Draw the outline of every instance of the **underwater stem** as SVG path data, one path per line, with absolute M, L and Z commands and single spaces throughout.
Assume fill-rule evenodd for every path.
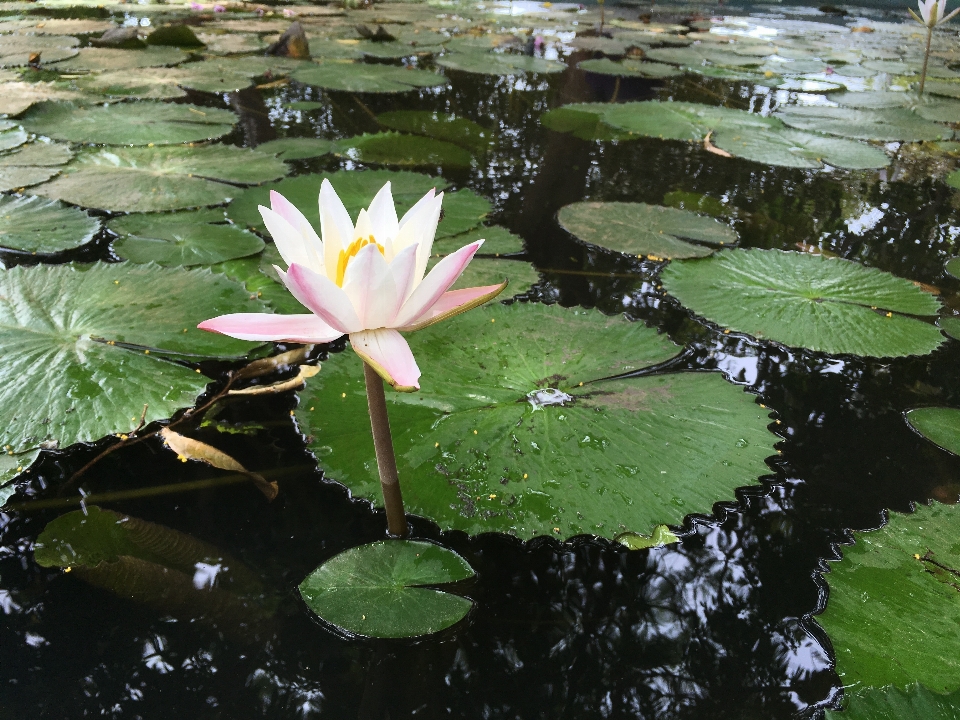
M 369 411 L 381 485 L 387 517 L 388 534 L 397 537 L 406 536 L 408 530 L 399 482 L 394 451 L 386 405 L 383 381 L 373 368 L 364 362 L 364 373 Z
M 928 29 L 925 48 L 924 60 L 921 75 L 919 90 L 918 94 L 922 96 L 924 89 L 931 46 L 933 26 L 928 26 L 927 31 Z

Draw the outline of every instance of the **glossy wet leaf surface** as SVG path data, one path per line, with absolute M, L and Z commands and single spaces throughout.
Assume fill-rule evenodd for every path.
M 385 638 L 412 637 L 438 632 L 462 620 L 474 605 L 470 600 L 434 587 L 465 580 L 473 576 L 474 572 L 467 562 L 455 552 L 431 543 L 406 540 L 386 540 L 350 549 L 328 560 L 308 576 L 299 586 L 300 593 L 308 607 L 325 621 L 352 635 Z
M 0 191 L 8 191 L 31 186 L 48 180 L 59 173 L 63 165 L 73 158 L 74 154 L 67 144 L 35 142 L 18 148 L 11 152 L 0 156 Z
M 689 512 L 702 512 L 766 472 L 764 458 L 772 453 L 772 437 L 765 428 L 767 420 L 752 398 L 714 374 L 671 374 L 625 380 L 592 381 L 663 362 L 680 349 L 651 329 L 597 312 L 520 303 L 509 306 L 493 304 L 408 336 L 423 373 L 420 392 L 387 394 L 403 494 L 408 512 L 430 518 L 442 527 L 473 533 L 500 531 L 527 538 L 542 534 L 563 538 L 586 533 L 611 537 L 626 530 L 648 533 L 656 524 L 677 523 Z M 365 401 L 360 361 L 348 353 L 329 362 L 302 394 L 296 416 L 327 476 L 345 484 L 354 495 L 378 502 L 379 486 L 367 419 L 362 413 Z M 322 414 L 308 408 L 327 408 Z
M 289 170 L 283 162 L 271 155 L 225 145 L 214 145 L 203 147 L 120 148 L 80 153 L 54 180 L 30 189 L 31 193 L 72 203 L 80 206 L 120 212 L 155 212 L 221 204 L 241 196 L 244 190 L 236 185 L 262 182 L 280 178 Z
M 604 248 L 636 256 L 652 256 L 664 259 L 702 257 L 712 254 L 716 246 L 735 244 L 738 236 L 733 229 L 715 219 L 685 210 L 639 203 L 617 203 L 585 202 L 563 207 L 558 216 L 561 226 L 580 240 Z M 686 240 L 698 241 L 707 245 L 696 245 Z
M 13 197 L 0 195 L 0 246 L 20 251 L 45 254 L 58 252 L 80 246 L 90 241 L 100 229 L 100 221 L 79 209 L 67 206 L 57 201 L 36 197 Z
M 193 369 L 164 358 L 183 355 L 197 361 L 210 357 L 239 357 L 255 345 L 196 330 L 197 323 L 217 312 L 257 311 L 262 306 L 240 287 L 206 271 L 165 270 L 156 267 L 96 263 L 89 266 L 62 265 L 16 268 L 0 273 L 2 307 L 0 408 L 7 420 L 0 436 L 0 445 L 11 445 L 14 450 L 35 447 L 39 442 L 52 441 L 62 447 L 135 428 L 146 404 L 146 422 L 171 416 L 178 409 L 191 406 L 208 381 Z
M 960 455 L 960 409 L 944 407 L 925 407 L 910 410 L 904 414 L 909 425 L 921 435 L 940 447 L 956 455 Z
M 117 145 L 147 145 L 176 144 L 218 138 L 230 131 L 237 119 L 233 113 L 224 109 L 200 107 L 188 104 L 152 103 L 147 101 L 139 103 L 120 103 L 111 105 L 87 107 L 64 103 L 46 103 L 32 108 L 22 119 L 26 127 L 36 133 L 65 141 Z
M 906 280 L 844 260 L 797 253 L 752 249 L 726 251 L 707 259 L 672 263 L 662 272 L 663 288 L 690 310 L 725 328 L 786 345 L 830 353 L 885 357 L 928 354 L 944 341 L 937 328 L 911 316 L 935 315 L 939 309 L 938 300 Z
M 165 214 L 133 214 L 118 218 L 109 223 L 109 229 L 121 237 L 113 243 L 114 250 L 121 258 L 138 263 L 154 262 L 164 266 L 208 265 L 236 258 L 257 254 L 263 250 L 264 244 L 260 238 L 246 230 L 228 223 L 222 210 L 200 210 L 188 212 Z
M 817 621 L 829 633 L 837 656 L 837 670 L 845 686 L 878 688 L 891 685 L 902 691 L 917 681 L 935 693 L 956 693 L 960 687 L 960 658 L 953 651 L 960 614 L 956 588 L 960 562 L 960 506 L 936 504 L 918 506 L 913 514 L 890 513 L 888 524 L 881 530 L 855 534 L 855 545 L 842 547 L 844 559 L 830 564 L 830 572 L 824 576 L 830 587 L 830 603 Z
M 851 689 L 845 693 L 843 711 L 831 710 L 826 711 L 826 720 L 956 720 L 960 715 L 960 692 L 941 694 L 932 692 L 921 684 L 916 684 L 903 689 L 892 687 L 879 688 Z

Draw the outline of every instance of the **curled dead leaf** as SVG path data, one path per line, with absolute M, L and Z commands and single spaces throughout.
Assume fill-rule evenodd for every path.
M 314 345 L 307 345 L 274 356 L 256 360 L 241 368 L 235 375 L 239 378 L 252 378 L 261 376 L 303 363 L 311 351 Z
M 730 153 L 713 145 L 711 141 L 712 131 L 709 131 L 703 141 L 704 149 L 709 152 L 727 158 L 733 157 Z
M 257 473 L 249 471 L 233 458 L 225 453 L 207 444 L 180 434 L 167 428 L 163 428 L 159 434 L 167 446 L 183 458 L 203 462 L 219 469 L 228 470 L 242 473 L 251 478 L 258 488 L 269 500 L 273 500 L 278 494 L 278 487 L 276 482 L 269 482 Z
M 230 390 L 227 395 L 234 396 L 247 396 L 273 394 L 279 393 L 302 386 L 307 378 L 312 377 L 320 371 L 320 366 L 309 366 L 305 365 L 300 367 L 297 376 L 287 380 L 268 385 L 255 386 L 236 390 Z

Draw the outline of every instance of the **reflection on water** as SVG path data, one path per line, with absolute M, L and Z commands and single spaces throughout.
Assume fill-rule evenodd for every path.
M 559 76 L 486 77 L 449 72 L 453 87 L 395 96 L 327 95 L 301 85 L 248 91 L 225 98 L 243 119 L 230 140 L 247 146 L 284 136 L 346 137 L 379 130 L 375 114 L 396 109 L 431 109 L 468 118 L 492 130 L 497 142 L 476 167 L 442 173 L 456 186 L 469 186 L 495 203 L 495 220 L 524 237 L 529 257 L 547 277 L 530 295 L 543 301 L 600 308 L 660 328 L 685 347 L 680 369 L 720 369 L 776 413 L 773 429 L 783 440 L 763 486 L 690 518 L 679 545 L 632 552 L 601 541 L 520 543 L 503 536 L 440 535 L 428 521 L 414 520 L 416 535 L 439 540 L 464 556 L 479 575 L 469 593 L 478 606 L 465 623 L 437 636 L 411 642 L 346 641 L 315 624 L 300 603 L 295 588 L 309 571 L 339 551 L 382 536 L 383 518 L 313 471 L 301 470 L 281 480 L 281 494 L 271 505 L 249 485 L 223 485 L 110 504 L 111 509 L 184 532 L 239 559 L 263 585 L 262 597 L 278 604 L 269 623 L 248 632 L 237 618 L 201 607 L 185 615 L 137 604 L 55 568 L 40 568 L 31 551 L 39 532 L 64 510 L 0 513 L 0 668 L 3 717 L 366 718 L 787 718 L 811 714 L 839 692 L 825 637 L 809 617 L 825 599 L 815 575 L 849 528 L 877 527 L 884 507 L 905 510 L 912 499 L 957 499 L 960 463 L 915 436 L 901 420 L 903 408 L 924 404 L 960 405 L 960 369 L 951 343 L 929 357 L 886 361 L 830 357 L 778 348 L 697 322 L 659 289 L 657 262 L 628 260 L 575 243 L 553 220 L 559 207 L 583 199 L 659 202 L 676 190 L 705 196 L 732 218 L 744 246 L 825 251 L 941 288 L 949 306 L 960 285 L 941 273 L 959 233 L 955 193 L 917 168 L 924 158 L 901 152 L 887 172 L 804 172 L 720 158 L 692 146 L 652 140 L 597 144 L 541 129 L 539 115 L 564 103 L 610 99 L 613 82 L 571 69 Z M 249 468 L 299 467 L 311 462 L 289 419 L 292 396 L 239 401 L 224 412 L 223 422 L 257 422 L 256 436 L 218 435 L 218 446 Z M 147 443 L 113 455 L 85 478 L 84 492 L 104 493 L 215 477 L 217 470 L 180 463 Z M 770 112 L 798 95 L 687 77 L 663 85 L 626 79 L 616 91 L 620 100 L 670 97 Z M 47 499 L 96 449 L 46 456 L 25 493 Z M 200 563 L 187 580 L 198 594 L 219 586 L 217 563 Z M 356 167 L 351 160 L 328 157 L 294 162 L 299 172 Z M 295 100 L 320 101 L 319 111 L 284 109 Z M 192 92 L 190 101 L 222 105 L 224 100 Z M 591 54 L 581 51 L 567 60 L 571 67 Z M 103 242 L 82 257 L 108 253 Z

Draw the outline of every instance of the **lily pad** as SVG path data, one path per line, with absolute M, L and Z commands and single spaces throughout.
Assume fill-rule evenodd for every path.
M 560 62 L 530 56 L 488 52 L 456 52 L 445 54 L 435 60 L 436 64 L 447 69 L 477 74 L 496 76 L 516 74 L 522 72 L 549 74 L 562 72 L 566 69 L 566 65 Z
M 608 104 L 583 103 L 567 105 L 550 110 L 542 115 L 540 120 L 543 127 L 558 132 L 568 132 L 581 139 L 591 141 L 630 140 L 639 136 L 626 131 L 618 130 L 607 125 L 603 121 L 603 115 L 609 108 Z
M 420 393 L 387 393 L 404 501 L 409 512 L 431 518 L 443 528 L 469 532 L 508 532 L 526 540 L 539 534 L 562 538 L 588 533 L 611 538 L 624 531 L 648 532 L 663 523 L 679 524 L 688 512 L 708 512 L 715 502 L 733 499 L 735 487 L 752 483 L 765 471 L 774 436 L 766 430 L 767 419 L 751 397 L 713 373 L 686 373 L 597 382 L 603 378 L 654 365 L 675 356 L 680 348 L 651 328 L 601 313 L 528 303 L 493 303 L 406 336 L 423 373 Z M 355 496 L 377 501 L 380 493 L 360 361 L 348 354 L 326 362 L 324 372 L 309 381 L 295 415 L 327 476 L 345 484 Z
M 269 244 L 261 255 L 230 260 L 212 265 L 210 269 L 240 283 L 249 293 L 281 314 L 304 314 L 306 310 L 275 277 L 275 272 L 268 261 L 277 262 L 279 255 L 274 245 Z M 267 257 L 267 251 L 273 249 L 272 255 L 276 254 L 276 259 Z M 265 272 L 268 268 L 272 274 Z
M 801 347 L 821 352 L 877 357 L 896 357 L 932 353 L 944 340 L 937 328 L 911 316 L 937 315 L 940 302 L 907 280 L 842 259 L 802 253 L 753 249 L 726 251 L 705 259 L 671 263 L 662 273 L 663 288 L 693 312 L 721 326 L 792 347 Z
M 444 255 L 449 254 L 470 243 L 480 239 L 485 240 L 477 255 L 481 256 L 487 255 L 498 256 L 524 252 L 523 239 L 500 226 L 483 226 L 459 235 L 438 238 L 432 248 L 433 255 Z
M 77 85 L 85 90 L 111 96 L 161 100 L 184 97 L 188 94 L 181 88 L 186 88 L 209 92 L 230 92 L 248 87 L 253 83 L 249 74 L 222 71 L 220 64 L 209 62 L 189 64 L 178 68 L 145 68 L 132 71 L 126 70 L 92 74 L 77 81 Z
M 960 409 L 941 407 L 927 407 L 910 410 L 906 413 L 905 417 L 909 425 L 921 435 L 943 449 L 955 455 L 960 455 Z
M 470 167 L 474 159 L 469 151 L 457 145 L 437 139 L 393 132 L 387 132 L 359 136 L 338 143 L 341 148 L 347 148 L 345 154 L 360 162 L 378 164 L 413 167 Z
M 0 197 L 0 246 L 25 252 L 40 253 L 54 253 L 80 246 L 90 241 L 100 229 L 100 222 L 79 209 L 66 206 L 57 201 L 36 197 L 15 197 L 4 195 Z
M 227 110 L 184 104 L 175 104 L 144 101 L 135 103 L 118 103 L 110 105 L 87 107 L 66 103 L 45 103 L 34 106 L 21 119 L 30 131 L 56 139 L 76 142 L 115 145 L 152 145 L 175 144 L 219 138 L 229 132 L 237 121 L 237 116 Z
M 684 102 L 645 101 L 610 105 L 602 113 L 602 121 L 617 129 L 644 136 L 675 140 L 702 141 L 709 132 L 728 129 L 738 132 L 751 133 L 764 128 L 774 128 L 782 126 L 777 119 L 732 109 Z
M 960 169 L 952 173 L 946 177 L 946 183 L 951 186 L 960 189 Z
M 934 693 L 921 684 L 913 684 L 902 690 L 890 686 L 883 688 L 875 688 L 871 687 L 845 690 L 843 711 L 826 710 L 825 720 L 957 720 L 960 716 L 960 692 L 955 692 L 945 695 Z
M 268 141 L 257 146 L 258 151 L 275 155 L 285 160 L 294 160 L 318 157 L 337 152 L 340 146 L 338 141 L 303 137 L 289 137 Z
M 6 151 L 23 145 L 28 139 L 27 133 L 20 127 L 14 127 L 0 132 L 0 151 Z
M 76 52 L 66 60 L 56 63 L 52 68 L 61 73 L 118 70 L 129 70 L 150 67 L 165 67 L 179 64 L 189 57 L 188 53 L 173 47 L 155 47 L 139 50 L 132 50 L 86 47 Z
M 737 157 L 775 166 L 818 169 L 825 164 L 844 169 L 872 169 L 885 167 L 890 164 L 890 159 L 883 150 L 864 143 L 786 128 L 774 129 L 749 129 L 749 131 L 721 129 L 712 140 L 715 146 Z
M 400 110 L 380 114 L 377 119 L 380 124 L 390 129 L 425 136 L 452 143 L 473 150 L 481 150 L 490 146 L 492 139 L 492 133 L 471 120 L 448 114 L 418 110 Z
M 64 100 L 78 100 L 82 97 L 81 93 L 57 86 L 53 83 L 46 83 L 9 82 L 1 84 L 2 91 L 0 98 L 0 113 L 16 117 L 38 102 Z
M 201 147 L 120 148 L 82 153 L 64 169 L 60 177 L 31 189 L 29 193 L 66 201 L 76 205 L 118 212 L 154 212 L 222 204 L 243 194 L 243 190 L 225 182 L 246 184 L 269 181 L 285 174 L 288 167 L 272 155 L 225 145 L 214 145 Z
M 540 281 L 540 276 L 536 269 L 528 262 L 520 260 L 478 257 L 473 259 L 451 288 L 455 290 L 500 284 L 506 280 L 509 284 L 504 295 L 487 302 L 496 302 L 508 297 L 527 292 L 532 286 Z M 428 264 L 428 271 L 440 260 L 432 257 Z
M 184 266 L 212 264 L 236 258 L 257 254 L 263 250 L 264 244 L 260 238 L 246 230 L 227 223 L 223 212 L 208 209 L 170 214 L 133 214 L 114 219 L 108 225 L 109 229 L 121 236 L 113 245 L 114 251 L 122 258 L 137 263 L 153 262 L 165 266 Z
M 582 61 L 578 64 L 579 68 L 587 72 L 622 77 L 635 77 L 655 79 L 680 76 L 685 72 L 681 69 L 664 63 L 646 62 L 627 59 L 619 62 L 613 61 L 607 58 Z
M 16 453 L 10 451 L 0 452 L 0 509 L 16 491 L 13 481 L 23 472 L 33 464 L 39 455 L 39 450 L 35 449 Z
M 855 534 L 855 545 L 843 549 L 843 560 L 831 563 L 826 579 L 830 587 L 829 603 L 818 621 L 830 636 L 836 655 L 836 669 L 844 685 L 868 688 L 895 687 L 902 690 L 918 681 L 935 693 L 956 693 L 960 688 L 960 657 L 955 653 L 957 628 L 960 624 L 960 605 L 957 601 L 957 578 L 960 574 L 960 506 L 935 503 L 928 506 L 918 505 L 912 514 L 890 512 L 888 524 L 881 530 Z
M 858 109 L 842 107 L 812 106 L 794 106 L 782 107 L 775 116 L 791 127 L 861 140 L 914 142 L 919 141 L 948 140 L 953 137 L 953 130 L 943 125 L 922 118 L 908 109 L 902 108 Z
M 166 357 L 188 357 L 195 361 L 209 358 L 242 356 L 255 345 L 196 330 L 198 322 L 221 313 L 262 310 L 262 305 L 235 283 L 209 272 L 117 264 L 95 263 L 91 265 L 47 265 L 14 268 L 0 274 L 0 295 L 7 299 L 0 311 L 0 409 L 5 419 L 0 445 L 11 445 L 14 451 L 36 447 L 41 442 L 53 442 L 62 447 L 135 428 L 146 405 L 145 422 L 170 417 L 176 410 L 191 406 L 205 387 L 207 380 L 193 369 L 167 361 Z
M 446 78 L 438 74 L 422 70 L 402 68 L 388 65 L 353 62 L 327 62 L 319 64 L 314 63 L 300 68 L 292 73 L 292 78 L 305 84 L 336 91 L 370 93 L 391 93 L 406 92 L 421 88 L 441 86 L 447 83 Z
M 73 153 L 66 144 L 36 142 L 24 146 L 10 153 L 0 156 L 0 191 L 4 192 L 31 186 L 48 180 L 60 172 L 61 166 L 73 158 Z
M 583 242 L 630 255 L 672 259 L 702 257 L 712 254 L 714 249 L 685 241 L 691 240 L 712 245 L 736 244 L 738 237 L 733 229 L 713 218 L 685 210 L 639 203 L 609 202 L 582 202 L 566 206 L 559 211 L 558 219 L 562 227 Z
M 949 317 L 941 316 L 937 321 L 937 325 L 943 330 L 945 334 L 954 339 L 960 339 L 960 317 L 951 316 Z
M 470 579 L 475 573 L 467 562 L 455 552 L 428 542 L 403 540 L 387 540 L 352 548 L 332 558 L 311 573 L 298 587 L 308 607 L 325 621 L 352 635 L 386 638 L 413 637 L 434 633 L 451 626 L 465 617 L 473 605 L 470 600 L 432 587 Z

